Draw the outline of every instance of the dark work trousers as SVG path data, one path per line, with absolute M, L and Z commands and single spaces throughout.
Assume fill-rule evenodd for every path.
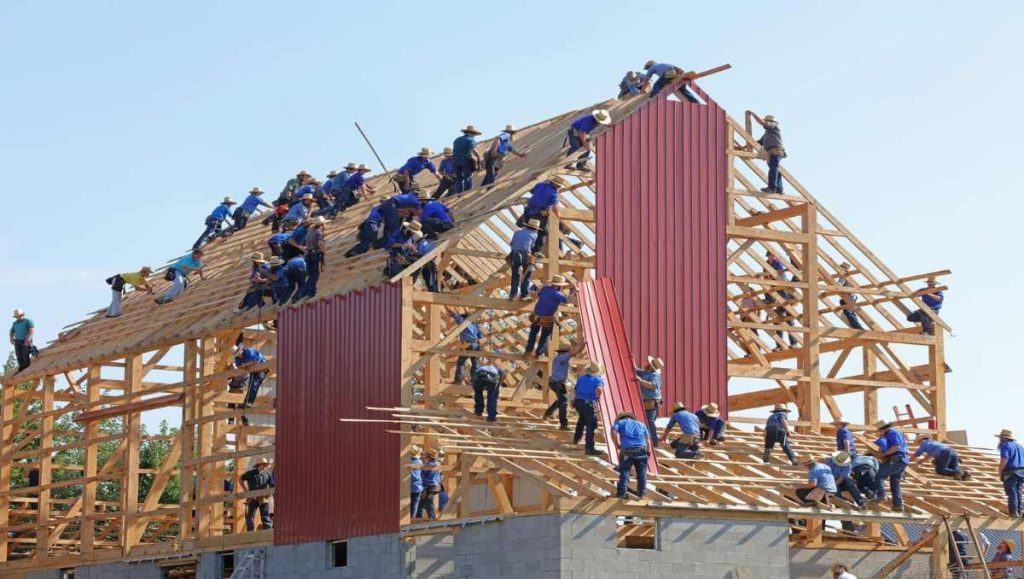
M 783 193 L 783 181 L 779 167 L 781 159 L 781 155 L 770 155 L 768 162 L 768 189 L 775 193 Z
M 233 220 L 233 228 L 235 231 L 243 229 L 247 224 L 252 213 L 240 207 L 234 211 L 232 216 Z
M 864 328 L 860 321 L 856 311 L 850 308 L 846 308 L 842 310 L 843 315 L 851 327 L 851 328 L 859 330 L 864 330 Z M 840 298 L 840 305 L 848 305 L 850 302 Z
M 453 222 L 446 222 L 437 218 L 431 217 L 421 221 L 423 235 L 429 239 L 437 239 L 439 234 L 450 230 L 455 227 Z
M 365 253 L 373 246 L 378 245 L 380 238 L 381 226 L 381 222 L 366 220 L 359 227 L 357 238 L 359 243 L 346 252 L 345 257 L 353 257 Z
M 629 486 L 631 470 L 635 469 L 637 476 L 637 496 L 643 498 L 646 493 L 646 484 L 648 464 L 648 454 L 647 449 L 623 449 L 620 453 L 620 460 L 617 468 L 619 475 L 617 486 L 617 496 L 621 498 L 625 497 Z
M 669 444 L 674 449 L 676 458 L 687 459 L 699 458 L 701 456 L 699 444 L 689 444 L 683 443 L 680 439 L 676 439 Z
M 254 307 L 262 308 L 265 303 L 265 298 L 268 294 L 267 288 L 263 286 L 252 286 L 244 296 L 239 309 L 248 310 Z
M 435 261 L 431 260 L 425 264 L 413 274 L 413 280 L 414 284 L 419 275 L 422 275 L 427 291 L 437 293 L 439 291 L 437 265 Z
M 702 422 L 700 427 L 701 431 L 701 440 L 707 440 L 708 433 L 712 433 L 712 440 L 721 440 L 723 436 L 726 423 L 721 417 L 716 417 L 714 418 L 709 418 L 707 422 Z
M 892 508 L 902 508 L 903 504 L 901 483 L 907 464 L 896 458 L 888 462 L 881 465 L 876 478 L 874 487 L 875 497 L 879 499 L 885 499 L 886 495 L 884 483 L 888 479 L 892 496 Z
M 208 217 L 205 222 L 205 229 L 193 245 L 193 249 L 198 249 L 212 235 L 219 232 L 221 227 L 222 221 L 211 217 Z
M 27 340 L 22 340 L 14 339 L 14 346 L 19 372 L 29 367 L 31 362 L 30 356 L 31 346 L 25 342 Z
M 1008 514 L 1012 517 L 1018 517 L 1024 514 L 1024 506 L 1021 501 L 1022 491 L 1024 487 L 1024 469 L 1006 469 L 1001 472 L 1001 477 L 1008 504 Z
M 474 379 L 473 385 L 474 397 L 474 413 L 478 416 L 482 416 L 485 408 L 485 392 L 486 394 L 486 407 L 487 421 L 492 422 L 496 421 L 499 389 L 498 384 L 486 380 Z
M 911 322 L 922 324 L 922 334 L 933 335 L 934 333 L 934 321 L 925 313 L 921 310 L 916 310 L 907 316 L 907 320 Z
M 256 498 L 250 498 L 247 503 L 245 518 L 247 531 L 255 531 L 255 522 L 254 520 L 256 511 L 259 510 L 262 529 L 271 529 L 273 526 L 269 511 L 269 503 Z
M 852 476 L 856 483 L 860 492 L 870 498 L 874 498 L 874 487 L 877 471 L 869 466 L 863 466 L 853 470 Z
M 455 180 L 452 189 L 452 193 L 457 194 L 467 191 L 473 187 L 472 182 L 472 178 L 475 165 L 475 161 L 471 158 L 454 158 Z
M 485 177 L 481 184 L 483 186 L 492 185 L 495 181 L 497 175 L 503 167 L 504 157 L 499 155 L 493 155 L 489 154 L 485 154 Z
M 662 402 L 660 399 L 655 402 L 655 406 L 652 408 L 646 408 L 646 404 L 649 400 L 644 400 L 645 406 L 645 416 L 651 440 L 652 447 L 657 447 L 658 435 L 656 427 L 656 421 L 658 414 L 658 410 Z
M 288 284 L 282 291 L 278 299 L 279 305 L 283 305 L 297 293 L 304 286 L 306 275 L 306 271 L 299 269 L 288 269 L 285 274 Z
M 309 250 L 305 257 L 307 268 L 307 274 L 304 286 L 301 292 L 301 296 L 305 298 L 310 298 L 315 297 L 317 290 L 317 284 L 323 267 L 324 261 L 323 253 L 317 250 Z
M 272 243 L 268 240 L 268 247 L 272 256 L 282 257 L 283 259 L 284 255 L 283 244 L 279 243 Z
M 787 325 L 795 327 L 796 325 L 795 321 L 791 318 L 787 309 L 781 306 L 774 309 L 774 313 L 780 320 L 784 320 Z M 798 345 L 797 339 L 793 333 L 789 333 L 788 340 L 790 346 L 795 347 Z M 781 331 L 775 331 L 781 340 L 787 337 L 785 332 Z
M 432 199 L 438 199 L 445 195 L 446 193 L 450 195 L 453 191 L 453 187 L 455 180 L 450 176 L 442 175 L 437 188 L 432 195 Z
M 511 269 L 511 278 L 510 299 L 515 299 L 518 295 L 529 296 L 529 289 L 534 268 L 530 261 L 530 254 L 526 251 L 512 251 L 509 255 L 509 261 Z
M 585 435 L 585 449 L 588 451 L 596 451 L 595 444 L 595 434 L 597 425 L 596 410 L 596 402 L 587 401 L 577 398 L 574 402 L 574 407 L 578 413 L 578 418 L 575 430 L 574 439 L 574 443 L 578 443 Z
M 856 483 L 849 477 L 844 477 L 841 482 L 837 480 L 837 495 L 841 496 L 844 491 L 849 494 L 855 504 L 862 507 L 865 503 L 864 497 L 861 493 Z
M 251 407 L 257 397 L 259 390 L 266 378 L 268 373 L 267 371 L 261 371 L 259 372 L 251 372 L 249 376 L 249 381 L 245 399 L 244 402 L 244 407 Z
M 290 244 L 290 240 L 285 242 L 282 246 L 283 259 L 286 261 L 299 256 L 303 255 L 303 251 L 294 245 Z
M 419 509 L 416 515 L 417 518 L 422 518 L 426 514 L 429 519 L 437 519 L 434 503 L 434 497 L 440 493 L 425 489 L 420 495 Z
M 935 472 L 940 475 L 953 477 L 957 476 L 961 473 L 960 462 L 960 458 L 954 450 L 950 449 L 942 452 L 934 460 Z
M 579 150 L 584 148 L 584 144 L 582 138 L 578 136 L 575 130 L 570 128 L 567 133 L 567 138 L 569 146 L 565 154 L 566 156 L 570 156 Z M 586 165 L 591 153 L 590 151 L 584 149 L 582 154 L 576 160 L 575 168 L 580 169 L 586 169 Z
M 423 491 L 410 491 L 410 514 L 413 518 L 418 517 L 418 513 L 421 495 Z
M 556 400 L 550 404 L 545 413 L 545 417 L 552 416 L 557 408 L 560 427 L 564 428 L 568 428 L 568 422 L 567 411 L 568 407 L 566 381 L 564 380 L 549 380 L 549 387 L 556 396 Z
M 461 382 L 464 376 L 464 370 L 467 360 L 469 360 L 471 365 L 470 376 L 475 375 L 478 365 L 478 358 L 475 356 L 460 356 L 457 360 L 455 372 L 455 382 Z M 480 342 L 463 342 L 465 349 L 472 351 L 480 351 Z
M 553 329 L 553 324 L 547 327 L 543 327 L 533 322 L 528 335 L 528 339 L 526 347 L 526 354 L 533 353 L 535 343 L 539 332 L 540 338 L 536 348 L 536 353 L 538 356 L 546 354 L 548 345 Z
M 780 427 L 774 426 L 765 429 L 765 439 L 763 461 L 768 464 L 770 455 L 776 444 L 780 445 L 791 463 L 795 463 L 796 458 L 789 441 L 788 433 Z
M 402 220 L 398 210 L 398 206 L 396 202 L 389 200 L 380 204 L 380 209 L 384 222 L 384 229 L 382 237 L 387 240 L 391 238 L 394 234 L 398 232 L 402 224 Z
M 352 206 L 358 203 L 358 198 L 353 190 L 346 188 L 341 188 L 336 192 L 334 205 L 330 209 L 324 211 L 329 211 L 330 215 L 336 215 L 343 212 Z

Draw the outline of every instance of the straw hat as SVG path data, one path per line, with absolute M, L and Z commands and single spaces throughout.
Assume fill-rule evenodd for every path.
M 414 232 L 422 232 L 422 226 L 420 222 L 413 220 L 405 223 L 403 227 L 409 231 Z
M 883 419 L 878 421 L 875 425 L 876 430 L 881 431 L 892 427 L 894 423 Z
M 571 344 L 570 342 L 562 341 L 559 345 L 556 350 L 556 352 L 568 352 L 571 348 Z
M 282 257 L 277 256 L 273 256 L 269 259 L 268 263 L 270 266 L 275 267 L 282 265 L 285 263 Z
M 24 317 L 25 316 L 25 312 L 23 310 L 19 309 L 15 309 L 13 312 L 13 317 L 18 318 Z
M 350 162 L 345 165 L 344 169 L 348 171 L 354 171 L 358 170 L 359 166 L 354 163 Z
M 664 361 L 659 357 L 649 355 L 647 358 L 648 363 L 655 371 L 660 373 L 664 367 Z
M 475 128 L 476 127 L 472 125 L 468 125 L 463 129 L 460 131 L 464 133 L 469 134 L 478 135 L 482 134 L 480 131 Z
M 250 194 L 261 195 L 264 193 L 260 187 L 256 186 L 250 190 Z
M 227 196 L 223 198 L 222 204 L 233 205 L 237 203 L 229 196 Z
M 764 121 L 767 122 L 776 122 L 776 117 L 773 115 L 769 114 L 764 117 Z
M 852 463 L 852 458 L 848 452 L 844 451 L 839 451 L 832 454 L 832 458 L 836 465 L 841 466 L 846 466 Z
M 843 262 L 840 266 L 840 268 L 844 270 L 848 270 L 852 269 L 852 265 L 847 262 Z
M 297 177 L 302 177 L 304 176 L 309 177 L 312 175 L 305 170 L 301 170 L 298 174 L 297 172 Z
M 673 407 L 673 412 L 686 409 L 686 407 L 685 403 L 681 401 L 676 401 Z
M 318 216 L 309 220 L 308 223 L 309 227 L 321 227 L 325 225 L 327 221 L 323 216 Z
M 440 452 L 436 449 L 435 448 L 431 448 L 427 450 L 426 449 L 425 453 L 428 458 L 432 458 L 435 459 L 439 457 L 440 456 Z
M 433 153 L 428 147 L 422 147 L 420 151 L 417 154 L 417 156 L 428 157 L 434 154 Z
M 599 124 L 604 125 L 609 125 L 611 121 L 611 116 L 606 109 L 594 109 L 591 114 L 594 118 Z
M 261 465 L 268 465 L 272 464 L 270 460 L 265 458 L 259 458 L 253 463 L 253 467 L 257 467 Z
M 541 225 L 539 220 L 535 218 L 529 220 L 525 223 L 525 227 L 531 228 L 537 230 L 541 230 Z
M 816 463 L 817 461 L 812 457 L 808 457 L 801 459 L 799 463 L 802 466 L 810 466 Z
M 331 179 L 337 176 L 338 175 L 338 171 L 334 170 L 332 170 L 327 174 L 327 178 L 330 179 Z
M 772 412 L 784 412 L 789 413 L 790 411 L 787 404 L 781 403 L 779 404 L 775 404 L 773 408 Z
M 144 266 L 140 268 L 140 273 L 143 273 L 143 275 L 147 275 L 150 273 L 152 273 L 153 269 L 149 266 Z
M 720 412 L 717 403 L 711 402 L 711 403 L 706 404 L 701 408 L 708 417 L 716 417 L 720 416 Z
M 505 132 L 511 134 L 515 133 L 518 129 L 512 124 L 507 124 L 503 132 Z
M 994 435 L 999 438 L 1009 440 L 1015 440 L 1014 434 L 1011 430 L 1007 429 L 1002 429 L 998 435 Z M 20 311 L 19 309 L 15 312 Z
M 600 375 L 604 373 L 604 367 L 599 363 L 595 362 L 591 362 L 585 370 L 585 374 L 596 375 Z
M 636 421 L 636 415 L 632 412 L 628 411 L 624 411 L 619 413 L 616 417 L 616 422 L 624 418 L 630 418 Z
M 307 200 L 312 201 L 314 200 L 314 196 L 310 193 L 306 193 L 301 197 L 301 201 L 305 201 Z
M 431 192 L 427 190 L 417 187 L 415 188 L 418 198 L 422 201 L 431 200 Z
M 360 163 L 356 168 L 357 171 L 362 172 L 370 172 L 371 170 L 368 166 L 362 163 Z
M 264 254 L 261 252 L 255 252 L 250 255 L 250 259 L 254 262 L 259 263 L 267 263 Z
M 568 283 L 563 275 L 554 275 L 548 284 L 561 287 L 568 285 Z
M 412 445 L 411 448 L 410 453 L 412 457 L 417 457 L 421 456 L 423 451 L 421 447 L 417 445 Z
M 454 155 L 453 154 L 453 148 L 451 147 L 444 147 L 443 150 L 443 155 L 448 156 Z
M 836 425 L 845 426 L 850 424 L 852 423 L 848 420 L 841 418 L 834 421 Z
M 548 176 L 547 181 L 556 186 L 556 188 L 564 188 L 569 186 L 569 183 L 565 179 L 557 175 L 553 175 L 549 177 Z
M 648 60 L 644 65 L 644 70 L 648 69 L 656 64 L 656 61 L 652 60 Z

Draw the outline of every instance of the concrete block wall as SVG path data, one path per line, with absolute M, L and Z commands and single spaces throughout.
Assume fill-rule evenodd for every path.
M 155 562 L 135 563 L 118 562 L 105 564 L 75 567 L 75 579 L 163 579 L 163 571 Z
M 859 577 L 875 577 L 883 567 L 900 555 L 900 552 L 888 551 L 869 552 L 842 550 L 816 549 L 790 549 L 790 565 L 792 578 L 828 577 L 832 565 L 842 563 L 848 566 L 853 574 Z M 915 554 L 889 577 L 911 579 L 931 576 L 931 554 Z

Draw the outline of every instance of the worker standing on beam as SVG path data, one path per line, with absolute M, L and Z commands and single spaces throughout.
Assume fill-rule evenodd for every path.
M 701 407 L 696 413 L 701 425 L 701 438 L 711 446 L 718 445 L 726 440 L 724 433 L 726 423 L 721 417 L 718 405 L 713 401 Z
M 687 410 L 685 403 L 677 401 L 674 406 L 672 415 L 662 436 L 662 443 L 667 440 L 673 427 L 679 426 L 681 434 L 669 445 L 675 449 L 675 457 L 685 459 L 700 458 L 700 444 L 701 438 L 700 421 L 697 415 Z
M 481 134 L 472 124 L 461 130 L 462 135 L 454 140 L 452 148 L 455 173 L 455 182 L 451 192 L 457 194 L 467 191 L 472 188 L 472 177 L 474 172 L 478 170 L 481 163 L 480 153 L 475 149 L 477 144 L 475 138 Z
M 903 476 L 909 461 L 909 453 L 903 433 L 895 427 L 894 423 L 882 420 L 877 423 L 877 430 L 882 433 L 886 443 L 886 449 L 877 456 L 880 460 L 881 464 L 875 483 L 875 496 L 872 502 L 880 502 L 885 500 L 886 496 L 884 485 L 885 480 L 888 479 L 892 498 L 892 511 L 903 512 L 904 507 L 901 486 Z
M 857 456 L 855 439 L 849 429 L 850 421 L 843 419 L 839 419 L 835 421 L 837 427 L 836 434 L 836 451 L 846 451 L 852 458 Z
M 535 219 L 539 222 L 538 235 L 532 246 L 532 253 L 542 252 L 548 233 L 548 218 L 550 214 L 559 215 L 560 196 L 558 192 L 568 186 L 568 181 L 557 175 L 549 175 L 547 179 L 536 184 L 530 190 L 530 196 L 522 213 L 516 222 L 519 227 L 524 227 L 531 219 Z
M 627 495 L 631 470 L 635 469 L 637 478 L 637 487 L 636 494 L 639 499 L 643 499 L 646 494 L 646 484 L 649 453 L 648 442 L 650 434 L 646 425 L 637 420 L 633 413 L 628 411 L 619 413 L 612 428 L 612 436 L 615 446 L 619 449 L 618 470 L 619 476 L 616 489 L 616 498 L 625 499 Z
M 426 169 L 440 181 L 441 176 L 438 172 L 437 168 L 430 157 L 434 153 L 427 147 L 422 147 L 420 151 L 414 156 L 409 158 L 403 166 L 399 168 L 395 175 L 394 180 L 398 185 L 401 192 L 405 193 L 410 191 L 412 186 L 415 182 L 415 176 Z
M 113 318 L 119 317 L 122 313 L 121 305 L 124 292 L 126 285 L 131 285 L 137 290 L 144 290 L 151 295 L 154 293 L 154 289 L 149 285 L 147 278 L 152 272 L 152 268 L 145 266 L 138 271 L 123 273 L 107 278 L 106 282 L 111 286 L 112 292 L 112 300 L 110 305 L 107 310 L 106 317 Z
M 577 159 L 575 165 L 571 164 L 565 166 L 566 169 L 574 169 L 584 171 L 589 170 L 587 162 L 591 155 L 593 146 L 591 133 L 600 126 L 608 126 L 611 122 L 611 117 L 608 111 L 603 109 L 596 109 L 574 120 L 567 131 L 567 138 L 568 148 L 564 155 L 568 157 L 583 148 L 583 152 Z
M 443 150 L 443 155 L 438 167 L 439 176 L 439 183 L 437 188 L 432 195 L 432 199 L 439 199 L 447 193 L 451 192 L 452 188 L 456 181 L 456 172 L 453 157 L 453 147 L 445 147 Z
M 473 352 L 479 351 L 481 346 L 482 332 L 478 324 L 471 322 L 459 333 L 458 339 L 463 349 Z M 479 366 L 479 362 L 477 356 L 459 356 L 456 363 L 454 378 L 454 383 L 461 383 L 464 378 L 464 370 L 468 360 L 470 363 L 470 376 L 473 376 Z M 456 325 L 461 325 L 465 319 L 461 314 L 454 314 L 453 319 Z
M 262 458 L 257 460 L 252 469 L 247 470 L 240 478 L 243 490 L 248 492 L 266 489 L 271 487 L 272 473 L 272 466 L 268 460 Z M 267 496 L 247 498 L 245 517 L 246 529 L 250 532 L 255 531 L 255 514 L 257 510 L 260 512 L 261 526 L 264 530 L 271 529 L 273 525 L 269 510 L 269 500 Z
M 573 443 L 578 444 L 585 436 L 585 454 L 593 456 L 600 456 L 604 454 L 596 449 L 595 442 L 595 436 L 597 425 L 597 405 L 603 393 L 605 382 L 602 376 L 604 369 L 601 364 L 592 361 L 587 367 L 583 375 L 578 378 L 575 387 L 574 407 L 578 414 Z
M 569 302 L 575 291 L 574 287 L 568 293 L 563 293 L 563 289 L 572 285 L 561 275 L 554 275 L 551 280 L 540 290 L 531 319 L 531 325 L 524 354 L 529 355 L 535 353 L 537 358 L 546 357 L 548 343 L 557 319 L 559 307 L 563 304 Z M 536 351 L 533 350 L 536 343 Z M 538 343 L 538 333 L 540 338 Z
M 485 171 L 485 177 L 481 184 L 483 186 L 493 185 L 496 179 L 498 173 L 503 167 L 505 157 L 510 153 L 520 158 L 526 157 L 527 154 L 519 151 L 513 144 L 513 138 L 517 130 L 515 126 L 511 124 L 507 124 L 504 130 L 499 135 L 494 138 L 489 149 L 484 155 Z
M 1022 505 L 1022 487 L 1024 487 L 1024 446 L 1017 442 L 1011 430 L 1003 429 L 998 436 L 999 440 L 998 448 L 1000 457 L 999 473 L 1008 501 L 1008 513 L 1009 517 L 1024 518 L 1024 505 Z
M 10 342 L 14 347 L 19 372 L 24 370 L 30 366 L 31 362 L 31 355 L 35 330 L 34 323 L 31 319 L 27 318 L 24 311 L 16 308 L 13 312 L 14 321 L 10 330 L 9 335 Z
M 390 239 L 399 233 L 404 219 L 417 216 L 421 213 L 422 207 L 418 194 L 413 192 L 397 194 L 384 202 L 379 206 L 384 220 L 384 227 L 383 236 L 387 246 Z
M 926 287 L 920 297 L 927 307 L 937 314 L 941 310 L 944 300 L 944 292 L 935 290 L 937 286 L 937 282 L 935 278 L 929 278 L 926 283 Z M 922 334 L 930 335 L 934 335 L 934 322 L 930 316 L 922 310 L 918 309 L 907 316 L 908 321 L 921 324 L 922 330 Z
M 790 434 L 790 430 L 788 426 L 788 414 L 790 411 L 788 405 L 779 403 L 774 406 L 771 414 L 767 420 L 765 426 L 765 432 L 763 462 L 767 465 L 770 461 L 770 455 L 773 449 L 776 444 L 780 445 L 793 466 L 798 462 L 789 441 Z
M 278 305 L 284 305 L 290 300 L 294 303 L 301 299 L 304 286 L 308 272 L 305 257 L 300 254 L 287 260 L 283 268 L 283 272 L 287 283 L 287 285 L 278 297 Z
M 858 510 L 863 510 L 866 505 L 865 500 L 858 487 L 852 477 L 852 458 L 846 451 L 838 451 L 826 460 L 826 464 L 831 468 L 837 489 L 837 495 L 841 496 L 841 492 L 847 492 L 856 506 Z
M 768 156 L 768 167 L 767 186 L 761 189 L 762 192 L 780 194 L 784 192 L 780 166 L 781 159 L 786 158 L 787 154 L 784 148 L 779 124 L 774 116 L 769 114 L 765 116 L 761 123 L 764 129 L 764 134 L 757 141 Z
M 918 438 L 919 445 L 913 456 L 917 465 L 928 459 L 932 460 L 937 475 L 951 477 L 957 480 L 969 480 L 971 476 L 969 471 L 961 468 L 961 460 L 957 452 L 949 446 L 934 440 L 928 435 L 924 435 Z
M 322 215 L 310 219 L 306 236 L 305 245 L 306 251 L 304 257 L 306 264 L 307 274 L 305 282 L 301 292 L 301 299 L 316 297 L 318 282 L 325 263 L 326 245 L 324 235 L 324 228 L 327 221 Z
M 416 467 L 423 464 L 422 457 L 422 449 L 417 445 L 412 445 L 410 464 L 414 467 L 410 472 L 410 516 L 413 518 L 418 518 L 420 499 L 424 488 L 422 479 L 423 471 Z
M 852 287 L 849 278 L 852 267 L 849 263 L 844 262 L 840 266 L 841 271 L 836 274 L 836 279 L 839 286 L 847 288 Z M 865 330 L 855 310 L 851 307 L 845 307 L 841 311 L 852 329 Z M 858 299 L 857 294 L 851 293 L 842 293 L 840 299 L 840 306 L 851 306 L 855 304 Z
M 545 420 L 549 419 L 558 410 L 559 430 L 569 431 L 567 408 L 568 410 L 567 385 L 572 357 L 578 355 L 584 347 L 583 343 L 571 344 L 563 342 L 557 350 L 557 354 L 552 361 L 552 367 L 549 379 L 549 387 L 556 397 L 546 410 L 543 416 Z
M 510 265 L 511 277 L 511 285 L 509 293 L 509 300 L 515 300 L 520 294 L 524 301 L 529 300 L 529 289 L 536 262 L 533 251 L 536 246 L 541 226 L 540 219 L 532 218 L 525 221 L 519 230 L 514 233 L 510 242 L 510 252 L 507 258 Z
M 231 210 L 231 206 L 236 204 L 234 200 L 228 195 L 211 213 L 205 220 L 205 229 L 193 246 L 193 250 L 199 248 L 212 236 L 220 232 L 222 225 L 225 221 L 229 221 L 229 217 Z
M 240 343 L 239 348 L 233 360 L 234 367 L 239 369 L 256 365 L 266 363 L 267 361 L 263 354 L 256 348 L 248 347 L 242 348 Z M 243 404 L 243 408 L 247 408 L 252 406 L 256 399 L 260 388 L 268 375 L 268 370 L 264 369 L 250 371 L 246 395 Z
M 164 304 L 170 302 L 187 289 L 188 285 L 188 277 L 192 272 L 196 272 L 201 280 L 205 279 L 203 271 L 205 265 L 202 260 L 203 252 L 201 249 L 193 249 L 190 255 L 184 256 L 172 265 L 166 272 L 165 279 L 172 281 L 172 286 L 161 296 L 154 301 L 159 304 Z
M 640 390 L 640 394 L 644 407 L 646 422 L 649 429 L 652 446 L 657 447 L 658 434 L 656 427 L 656 421 L 659 409 L 662 403 L 662 374 L 665 362 L 659 357 L 648 355 L 646 367 L 640 368 L 634 368 Z
M 485 359 L 481 359 L 479 367 L 472 373 L 472 383 L 474 395 L 474 415 L 482 417 L 486 408 L 486 422 L 497 422 L 497 410 L 500 386 L 504 378 L 504 372 Z
M 419 508 L 417 514 L 417 518 L 423 518 L 424 511 L 429 519 L 436 519 L 437 517 L 433 498 L 441 492 L 441 473 L 439 469 L 438 458 L 440 454 L 437 449 L 432 448 L 426 451 L 427 461 L 425 466 L 434 468 L 422 471 L 423 492 L 421 494 Z

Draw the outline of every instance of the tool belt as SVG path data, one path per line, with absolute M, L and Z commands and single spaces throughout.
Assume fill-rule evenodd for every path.
M 544 316 L 533 314 L 531 316 L 531 324 L 544 328 L 549 328 L 553 327 L 554 323 L 554 316 Z
M 574 405 L 578 405 L 582 404 L 587 405 L 593 407 L 596 405 L 596 401 L 589 400 L 576 398 L 575 400 L 574 398 Z
M 661 404 L 661 399 L 643 399 L 643 405 L 645 410 L 657 409 Z
M 621 454 L 626 457 L 631 457 L 648 454 L 648 450 L 645 448 L 632 448 L 628 449 L 621 449 Z
M 106 283 L 110 284 L 113 291 L 119 292 L 123 293 L 125 284 L 124 278 L 119 274 L 106 279 Z
M 699 435 L 687 434 L 683 434 L 676 438 L 676 442 L 683 445 L 690 446 L 699 443 L 700 439 Z
M 174 281 L 175 277 L 178 272 L 179 271 L 172 267 L 167 269 L 163 278 L 167 281 Z

